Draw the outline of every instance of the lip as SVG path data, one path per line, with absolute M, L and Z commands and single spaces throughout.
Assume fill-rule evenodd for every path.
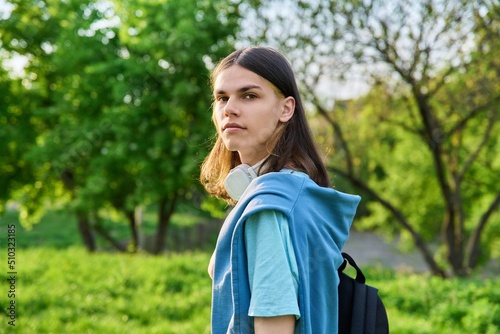
M 228 123 L 224 125 L 222 129 L 224 131 L 230 131 L 228 132 L 237 131 L 245 128 L 236 123 Z

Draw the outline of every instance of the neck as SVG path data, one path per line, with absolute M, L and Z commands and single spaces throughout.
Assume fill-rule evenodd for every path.
M 258 164 L 262 164 L 267 158 L 270 155 L 264 155 L 266 156 L 254 157 L 247 159 L 241 158 L 242 163 L 245 164 L 252 166 L 254 166 Z

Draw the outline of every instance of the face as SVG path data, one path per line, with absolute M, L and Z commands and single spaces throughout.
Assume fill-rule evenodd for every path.
M 284 97 L 275 86 L 257 74 L 238 65 L 234 65 L 218 73 L 214 83 L 214 118 L 219 134 L 228 150 L 238 152 L 242 163 L 253 165 L 267 156 L 271 148 L 270 141 L 279 124 L 286 122 L 293 116 L 295 101 L 293 97 Z

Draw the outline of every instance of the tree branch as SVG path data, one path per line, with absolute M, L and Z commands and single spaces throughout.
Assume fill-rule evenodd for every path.
M 404 216 L 403 213 L 396 208 L 388 201 L 380 196 L 377 192 L 364 182 L 352 174 L 346 172 L 338 168 L 327 165 L 327 169 L 342 176 L 347 179 L 356 187 L 360 189 L 372 197 L 389 211 L 390 211 L 402 227 L 410 233 L 415 244 L 420 251 L 424 259 L 429 266 L 433 274 L 443 277 L 448 277 L 442 267 L 441 269 L 434 259 L 425 242 L 417 232 L 412 227 Z
M 494 211 L 500 207 L 500 191 L 494 199 L 486 211 L 481 217 L 468 242 L 467 248 L 468 260 L 468 267 L 472 269 L 477 266 L 480 255 L 480 242 L 482 233 Z
M 472 109 L 468 114 L 453 126 L 450 130 L 445 133 L 445 136 L 448 137 L 454 133 L 461 130 L 466 127 L 467 123 L 474 118 L 484 112 L 488 111 L 490 107 L 496 107 L 500 101 L 500 95 L 497 95 L 486 103 L 477 107 Z
M 490 117 L 486 128 L 483 134 L 481 141 L 473 152 L 472 152 L 464 163 L 461 169 L 457 174 L 457 179 L 460 183 L 465 174 L 478 156 L 481 150 L 485 147 L 489 140 L 494 123 L 495 113 L 492 113 Z
M 121 244 L 111 236 L 107 230 L 102 227 L 100 223 L 96 223 L 94 226 L 94 230 L 106 240 L 116 249 L 121 252 L 126 252 L 126 247 Z
M 319 114 L 326 119 L 328 123 L 332 126 L 334 130 L 334 134 L 339 140 L 343 151 L 345 152 L 346 158 L 347 169 L 350 174 L 354 175 L 354 165 L 353 160 L 348 143 L 347 142 L 344 137 L 343 132 L 340 126 L 328 113 L 321 105 L 316 96 L 317 95 L 311 94 L 313 97 L 313 102 L 316 107 Z
M 158 223 L 156 232 L 155 239 L 154 247 L 152 253 L 158 256 L 163 250 L 167 231 L 171 221 L 171 217 L 175 211 L 177 204 L 177 202 L 180 196 L 180 192 L 178 190 L 170 199 L 165 196 L 161 198 L 159 202 L 158 215 Z

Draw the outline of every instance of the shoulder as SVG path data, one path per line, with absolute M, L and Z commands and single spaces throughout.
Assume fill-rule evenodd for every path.
M 318 187 L 306 174 L 299 172 L 271 172 L 263 175 L 253 180 L 245 192 L 245 196 L 240 199 L 239 205 L 244 206 L 247 213 L 252 213 L 265 210 L 272 210 L 284 212 L 286 214 L 297 202 L 303 189 L 312 185 L 306 185 L 311 182 Z
M 245 230 L 250 230 L 255 231 L 259 230 L 266 231 L 277 227 L 280 231 L 283 225 L 286 225 L 288 220 L 286 216 L 283 212 L 269 209 L 258 211 L 251 214 L 247 217 L 245 226 Z
M 273 172 L 265 174 L 255 179 L 250 185 L 251 189 L 254 196 L 259 196 L 263 194 L 271 194 L 278 195 L 289 194 L 296 197 L 302 189 L 306 187 L 319 187 L 315 182 L 311 180 L 307 174 L 289 169 L 285 169 L 279 172 Z
M 316 204 L 323 203 L 327 204 L 332 201 L 336 202 L 338 201 L 343 202 L 345 199 L 352 200 L 351 195 L 342 193 L 332 188 L 319 186 L 305 173 L 291 170 L 284 170 L 280 172 L 269 173 L 257 178 L 250 184 L 249 188 L 248 197 L 253 201 L 269 203 L 270 202 L 282 203 L 290 207 L 294 205 L 299 201 L 305 204 L 315 203 Z
M 246 220 L 250 214 L 265 210 L 274 210 L 282 212 L 289 218 L 299 209 L 309 207 L 314 207 L 316 211 L 328 215 L 346 214 L 349 216 L 353 216 L 361 198 L 359 196 L 343 193 L 328 187 L 322 187 L 318 185 L 304 173 L 290 170 L 284 170 L 280 172 L 274 172 L 265 174 L 255 179 L 251 182 L 244 195 L 237 204 Z
M 249 215 L 246 221 L 245 228 L 245 232 L 247 236 L 259 236 L 266 238 L 272 235 L 279 235 L 283 229 L 283 225 L 287 225 L 287 220 L 286 216 L 282 212 L 274 210 L 262 210 Z

